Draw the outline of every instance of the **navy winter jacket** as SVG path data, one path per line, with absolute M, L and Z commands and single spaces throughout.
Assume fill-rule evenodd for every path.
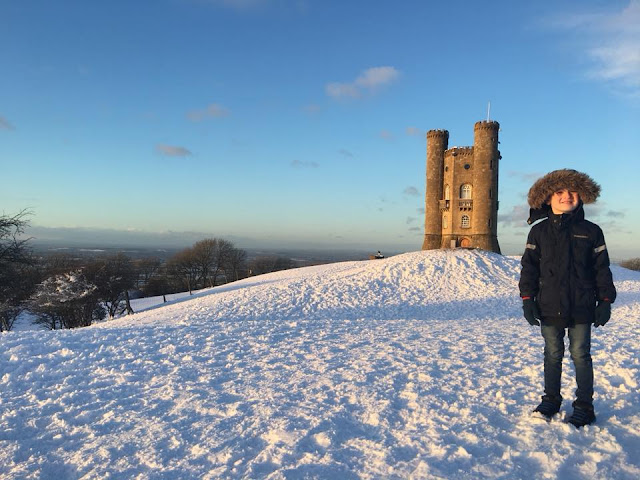
M 574 324 L 593 323 L 596 302 L 605 300 L 614 303 L 616 292 L 609 267 L 610 263 L 603 233 L 599 226 L 585 219 L 582 203 L 570 214 L 556 215 L 546 208 L 539 213 L 540 217 L 548 215 L 548 218 L 533 226 L 530 231 L 525 251 L 521 262 L 522 268 L 519 286 L 521 296 L 535 298 L 539 305 L 544 324 L 568 327 Z

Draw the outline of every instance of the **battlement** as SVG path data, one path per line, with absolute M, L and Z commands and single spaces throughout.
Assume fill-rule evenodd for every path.
M 430 130 L 426 133 L 427 138 L 438 138 L 443 137 L 447 139 L 448 139 L 450 133 L 446 130 Z
M 474 151 L 473 147 L 453 147 L 451 148 L 446 150 L 445 153 L 445 157 L 452 156 L 472 156 Z
M 497 121 L 480 121 L 475 123 L 474 127 L 474 131 L 479 129 L 486 130 L 498 130 L 500 125 Z

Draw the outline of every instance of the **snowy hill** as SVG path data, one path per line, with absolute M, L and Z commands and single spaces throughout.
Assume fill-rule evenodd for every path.
M 211 289 L 188 298 L 114 321 L 75 331 L 4 333 L 0 339 L 0 478 L 135 478 L 148 479 L 201 478 L 601 478 L 640 478 L 640 395 L 640 340 L 636 323 L 640 317 L 640 273 L 612 267 L 619 294 L 610 324 L 594 331 L 592 351 L 595 369 L 597 423 L 579 430 L 558 420 L 549 424 L 532 419 L 528 412 L 537 404 L 542 387 L 542 337 L 522 318 L 517 289 L 519 261 L 487 252 L 458 250 L 411 253 L 376 261 L 340 263 L 274 273 Z M 563 416 L 570 408 L 574 387 L 572 367 L 565 361 Z

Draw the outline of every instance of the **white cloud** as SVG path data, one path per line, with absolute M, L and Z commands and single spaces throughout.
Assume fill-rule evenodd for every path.
M 610 233 L 631 234 L 628 221 L 623 220 L 625 216 L 625 212 L 621 210 L 613 210 L 603 201 L 599 201 L 593 204 L 588 204 L 584 206 L 585 214 L 587 218 L 598 223 L 598 224 L 605 232 L 605 236 Z
M 390 141 L 394 139 L 394 137 L 393 133 L 387 130 L 381 130 L 379 133 L 379 137 L 385 140 L 386 140 Z
M 156 151 L 163 155 L 175 157 L 180 157 L 189 156 L 193 153 L 184 147 L 167 145 L 163 144 L 156 145 Z
M 406 127 L 406 134 L 412 136 L 417 136 L 424 137 L 426 134 L 426 132 L 418 128 L 409 126 L 411 127 Z
M 204 109 L 196 110 L 191 111 L 186 114 L 188 118 L 193 121 L 201 121 L 207 118 L 211 117 L 216 118 L 225 117 L 229 115 L 230 113 L 228 109 L 218 104 L 214 103 Z
M 640 87 L 640 41 L 635 44 L 633 42 L 621 43 L 619 45 L 593 48 L 588 52 L 597 64 L 592 73 L 594 77 L 614 81 L 619 80 L 632 87 Z
M 405 188 L 403 192 L 403 194 L 411 196 L 420 196 L 420 194 L 417 188 L 412 186 L 408 186 L 410 187 Z
M 393 83 L 399 76 L 399 71 L 393 67 L 387 66 L 381 67 L 372 67 L 362 72 L 356 79 L 354 83 L 356 86 L 367 89 L 373 89 Z
M 295 168 L 318 168 L 319 166 L 320 165 L 316 162 L 307 162 L 299 160 L 294 160 L 291 162 L 291 166 Z
M 238 10 L 248 10 L 256 8 L 261 6 L 267 3 L 267 0 L 202 0 L 203 2 L 218 6 L 230 8 Z
M 335 98 L 348 97 L 357 98 L 361 96 L 360 91 L 352 84 L 330 83 L 326 85 L 325 90 L 328 96 Z
M 606 217 L 615 218 L 624 218 L 625 216 L 625 212 L 621 211 L 617 211 L 609 210 L 605 215 Z
M 504 226 L 516 227 L 524 228 L 528 228 L 527 220 L 529 217 L 529 207 L 526 205 L 519 205 L 512 207 L 511 211 L 498 215 L 498 222 Z
M 304 105 L 303 109 L 306 113 L 311 114 L 316 114 L 322 111 L 322 107 L 320 105 L 314 104 L 309 104 L 305 106 Z
M 312 0 L 180 0 L 185 1 L 210 5 L 221 8 L 227 8 L 241 14 L 247 13 L 248 14 L 261 13 L 274 10 L 282 12 L 304 15 L 307 15 L 311 10 L 312 5 Z
M 1 116 L 0 117 L 0 129 L 14 130 L 16 128 L 5 118 Z
M 581 50 L 578 58 L 586 56 L 589 64 L 587 75 L 591 78 L 605 82 L 618 91 L 633 96 L 640 96 L 640 0 L 629 0 L 628 5 L 619 11 L 603 11 L 595 13 L 577 13 L 558 17 L 549 22 L 552 27 L 566 31 L 576 36 L 577 44 Z
M 374 94 L 380 89 L 393 83 L 399 78 L 400 73 L 396 68 L 389 66 L 383 66 L 379 67 L 374 67 L 367 69 L 360 73 L 356 79 L 350 82 L 333 82 L 326 85 L 325 90 L 328 96 L 335 98 L 359 98 L 366 94 Z
M 542 172 L 535 172 L 531 173 L 519 171 L 514 171 L 512 170 L 507 172 L 507 175 L 512 178 L 516 178 L 518 180 L 529 184 L 533 184 L 537 180 L 545 174 Z

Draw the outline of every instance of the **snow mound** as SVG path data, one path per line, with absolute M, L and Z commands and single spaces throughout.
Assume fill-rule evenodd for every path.
M 33 331 L 0 334 L 0 477 L 4 479 L 41 478 L 87 479 L 110 478 L 166 479 L 171 478 L 319 478 L 370 479 L 387 478 L 480 479 L 579 478 L 640 479 L 640 405 L 638 399 L 640 344 L 637 321 L 640 316 L 640 274 L 616 267 L 612 269 L 619 293 L 610 323 L 593 331 L 597 423 L 579 430 L 561 421 L 570 411 L 575 379 L 566 359 L 562 394 L 567 399 L 558 418 L 549 424 L 535 420 L 530 413 L 542 392 L 542 337 L 522 318 L 517 286 L 519 260 L 477 250 L 414 252 L 382 260 L 340 263 L 269 274 L 204 291 L 190 298 L 93 327 L 69 331 Z
M 358 318 L 379 319 L 409 318 L 420 319 L 436 318 L 445 319 L 458 318 L 461 311 L 490 306 L 497 316 L 503 310 L 505 298 L 510 298 L 510 302 L 519 301 L 518 292 L 514 289 L 520 270 L 519 262 L 497 254 L 476 250 L 436 250 L 414 252 L 379 260 L 337 263 L 277 272 L 252 278 L 204 291 L 190 298 L 154 311 L 143 312 L 134 317 L 129 317 L 104 325 L 108 328 L 130 324 L 183 322 L 187 323 L 221 320 L 294 320 L 312 317 L 316 319 L 354 319 Z M 479 315 L 484 316 L 486 312 L 479 310 Z

